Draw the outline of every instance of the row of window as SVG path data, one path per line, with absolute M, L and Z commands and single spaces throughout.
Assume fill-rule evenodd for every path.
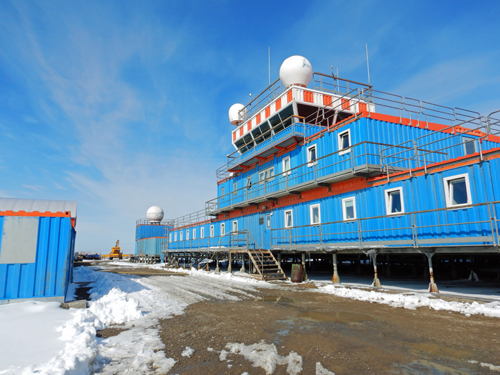
M 173 233 L 173 241 L 177 241 L 177 233 L 179 233 L 179 241 L 184 241 L 183 237 L 184 231 L 179 231 L 181 232 L 177 232 Z M 197 233 L 196 228 L 192 228 L 192 240 L 196 240 L 198 238 L 196 237 Z M 238 223 L 237 221 L 233 221 L 233 226 L 232 231 L 235 231 L 234 232 L 238 231 Z M 205 238 L 204 227 L 200 227 L 200 239 L 201 239 Z M 225 223 L 221 223 L 221 236 L 225 235 Z M 210 225 L 210 237 L 214 237 L 214 225 Z M 186 230 L 186 236 L 185 240 L 188 241 L 190 240 L 190 229 Z M 170 233 L 169 237 L 169 241 L 172 242 L 172 233 Z
M 338 134 L 338 144 L 339 156 L 350 152 L 351 141 L 350 140 L 350 129 L 346 129 L 346 130 Z M 476 140 L 475 138 L 463 136 L 462 141 L 464 149 L 464 154 L 467 155 L 473 154 L 477 152 Z M 317 149 L 317 145 L 312 145 L 307 148 L 307 162 L 309 167 L 316 165 L 318 156 Z M 259 183 L 275 175 L 275 171 L 274 166 L 259 172 Z M 288 156 L 282 159 L 282 175 L 289 174 L 291 169 L 290 157 Z M 249 189 L 252 185 L 251 176 L 248 176 L 246 186 Z M 233 182 L 233 194 L 237 195 L 237 183 Z M 222 197 L 225 193 L 224 187 L 222 187 L 221 195 Z
M 457 207 L 472 204 L 469 177 L 467 173 L 448 177 L 443 179 L 444 184 L 446 207 Z M 391 215 L 400 214 L 405 212 L 403 193 L 403 187 L 398 187 L 384 190 L 386 210 L 386 215 Z M 356 208 L 356 201 L 354 196 L 342 199 L 342 216 L 344 221 L 353 220 L 357 219 Z M 309 206 L 310 212 L 310 224 L 321 224 L 320 204 L 314 204 Z M 290 209 L 284 211 L 284 217 L 285 227 L 293 227 L 293 211 Z M 238 222 L 233 220 L 233 231 L 238 231 Z M 221 235 L 225 235 L 225 223 L 221 223 Z M 214 225 L 210 225 L 210 237 L 214 237 Z M 200 228 L 200 238 L 204 238 L 204 227 Z M 196 227 L 192 231 L 193 236 L 192 240 L 196 239 Z M 186 229 L 186 240 L 189 240 L 190 232 Z M 180 241 L 183 241 L 183 231 L 180 232 Z M 174 241 L 177 241 L 177 233 L 174 233 Z M 170 242 L 172 239 L 170 233 Z

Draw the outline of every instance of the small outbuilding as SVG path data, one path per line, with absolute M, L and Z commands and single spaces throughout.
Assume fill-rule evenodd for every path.
M 64 302 L 65 296 L 73 275 L 73 263 L 76 232 L 76 202 L 69 201 L 16 199 L 0 198 L 0 304 L 19 302 L 29 300 L 52 301 Z

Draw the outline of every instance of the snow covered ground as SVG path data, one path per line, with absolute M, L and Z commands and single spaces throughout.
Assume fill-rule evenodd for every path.
M 87 374 L 91 373 L 114 374 L 138 373 L 143 374 L 167 373 L 179 359 L 166 357 L 158 332 L 158 320 L 181 314 L 189 304 L 210 299 L 230 300 L 234 301 L 254 297 L 258 292 L 256 287 L 281 288 L 280 284 L 271 284 L 260 281 L 238 272 L 232 274 L 180 269 L 175 272 L 187 273 L 186 277 L 172 276 L 161 276 L 141 277 L 96 271 L 93 267 L 76 267 L 75 272 L 75 282 L 92 282 L 91 296 L 92 300 L 88 309 L 77 309 L 63 310 L 55 302 L 27 302 L 0 306 L 0 374 Z M 485 303 L 446 301 L 428 293 L 423 289 L 404 288 L 395 294 L 394 290 L 372 291 L 362 283 L 347 283 L 337 287 L 318 277 L 314 282 L 317 286 L 316 292 L 332 294 L 337 296 L 409 309 L 422 308 L 453 311 L 469 316 L 477 314 L 500 318 L 500 299 Z M 227 360 L 227 355 L 242 355 L 271 375 L 277 365 L 286 365 L 290 374 L 299 374 L 302 370 L 302 359 L 299 353 L 290 352 L 289 356 L 278 356 L 274 345 L 261 342 L 249 346 L 238 343 L 229 343 L 220 353 L 221 360 Z M 119 334 L 105 339 L 96 338 L 96 331 L 117 324 L 125 330 Z M 144 267 L 159 268 L 160 265 L 144 265 L 125 262 L 113 262 L 112 267 Z M 319 363 L 316 367 L 316 374 L 334 374 Z M 192 356 L 193 350 L 187 346 L 180 356 Z

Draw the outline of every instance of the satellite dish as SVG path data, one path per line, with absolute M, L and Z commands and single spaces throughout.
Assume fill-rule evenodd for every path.
M 164 212 L 163 209 L 158 206 L 151 206 L 147 211 L 147 219 L 153 224 L 157 224 L 161 222 L 164 216 Z
M 239 124 L 247 119 L 247 113 L 246 109 L 244 105 L 239 103 L 236 103 L 230 107 L 228 114 L 229 116 L 230 123 L 234 125 L 238 125 Z
M 312 67 L 309 61 L 303 56 L 296 55 L 288 58 L 281 64 L 279 75 L 280 75 L 280 79 L 286 87 L 293 85 L 297 85 L 307 87 L 312 77 L 313 72 Z

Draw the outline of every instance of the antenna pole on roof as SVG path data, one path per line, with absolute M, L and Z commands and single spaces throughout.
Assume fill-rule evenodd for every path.
M 270 74 L 270 46 L 268 46 L 268 66 L 269 82 L 269 86 L 271 81 Z
M 365 44 L 366 50 L 367 67 L 368 79 L 368 83 L 370 86 L 370 77 L 369 64 L 368 49 L 367 44 Z

